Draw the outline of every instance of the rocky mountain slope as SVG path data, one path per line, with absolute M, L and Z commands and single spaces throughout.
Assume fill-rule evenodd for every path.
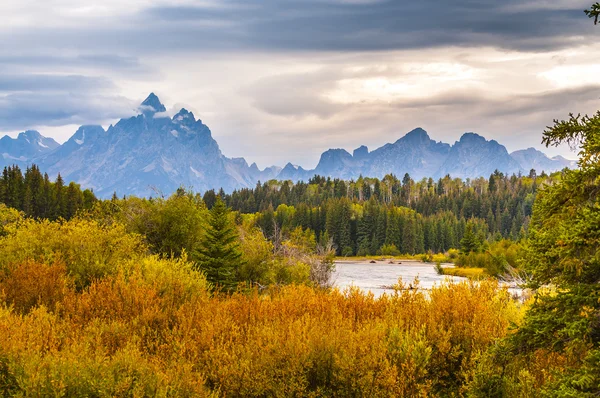
M 36 163 L 53 178 L 59 173 L 68 181 L 75 181 L 87 188 L 92 188 L 99 197 L 109 197 L 113 193 L 143 196 L 169 195 L 181 186 L 198 191 L 223 188 L 227 191 L 253 186 L 259 181 L 274 179 L 298 181 L 307 180 L 315 174 L 331 177 L 349 179 L 365 176 L 381 178 L 390 173 L 402 178 L 406 172 L 414 179 L 428 177 L 439 178 L 448 174 L 455 178 L 487 177 L 497 169 L 507 174 L 528 173 L 530 169 L 549 172 L 577 165 L 561 157 L 550 158 L 533 148 L 510 153 L 500 144 L 473 133 L 466 133 L 452 145 L 432 140 L 424 129 L 416 128 L 396 141 L 371 151 L 364 145 L 350 153 L 344 149 L 330 149 L 323 153 L 315 169 L 307 170 L 289 163 L 282 169 L 275 166 L 260 170 L 256 164 L 248 165 L 244 158 L 229 158 L 223 155 L 209 128 L 186 109 L 182 109 L 173 117 L 166 116 L 165 108 L 156 95 L 151 94 L 140 106 L 139 115 L 121 120 L 106 130 L 101 126 L 81 126 L 70 139 L 61 145 L 35 131 L 26 131 L 14 139 L 6 136 L 0 140 L 0 166 L 16 164 L 23 168 L 32 163 Z
M 100 126 L 83 126 L 63 145 L 36 161 L 52 177 L 59 173 L 67 180 L 72 180 L 92 189 L 101 197 L 110 196 L 113 192 L 143 196 L 169 195 L 182 185 L 198 191 L 222 187 L 227 190 L 251 186 L 258 180 L 274 178 L 279 170 L 271 168 L 261 172 L 254 164 L 251 168 L 243 158 L 229 159 L 222 154 L 216 141 L 212 138 L 210 129 L 186 109 L 182 109 L 172 118 L 164 116 L 165 107 L 153 93 L 140 106 L 141 114 L 121 121 L 105 130 Z

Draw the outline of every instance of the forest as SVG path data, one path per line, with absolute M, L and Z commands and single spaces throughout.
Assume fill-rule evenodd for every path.
M 315 176 L 307 183 L 275 180 L 259 185 L 253 190 L 248 189 L 227 194 L 211 190 L 204 193 L 202 200 L 207 209 L 211 209 L 219 197 L 231 209 L 241 214 L 252 215 L 255 223 L 271 241 L 275 240 L 275 233 L 286 236 L 299 227 L 323 246 L 331 239 L 338 255 L 346 256 L 389 255 L 432 253 L 444 253 L 451 249 L 458 249 L 466 231 L 471 229 L 481 242 L 508 239 L 517 241 L 524 236 L 531 216 L 533 203 L 539 186 L 552 183 L 561 173 L 550 176 L 543 173 L 538 177 L 533 169 L 528 176 L 506 176 L 499 172 L 492 174 L 489 179 L 480 178 L 473 181 L 452 179 L 448 176 L 435 182 L 431 179 L 414 182 L 407 173 L 401 182 L 391 174 L 382 180 L 361 178 L 357 181 L 346 181 Z M 97 200 L 90 189 L 82 191 L 74 182 L 65 187 L 60 174 L 54 183 L 50 182 L 47 175 L 42 176 L 37 166 L 33 165 L 23 174 L 17 166 L 5 168 L 0 184 L 0 203 L 24 212 L 27 216 L 55 220 L 59 218 L 70 219 L 80 210 L 91 210 Z M 115 193 L 111 201 L 113 205 L 128 208 L 133 203 L 156 204 L 166 199 L 158 198 L 139 201 L 135 198 L 118 199 Z M 174 196 L 198 196 L 181 188 Z

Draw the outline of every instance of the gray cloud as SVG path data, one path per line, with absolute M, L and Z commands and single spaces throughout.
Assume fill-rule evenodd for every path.
M 242 92 L 251 98 L 255 107 L 273 115 L 301 117 L 312 115 L 323 118 L 327 118 L 343 110 L 344 106 L 327 100 L 320 95 L 323 91 L 333 88 L 337 74 L 330 69 L 311 73 L 279 75 L 261 79 L 246 88 Z
M 327 149 L 341 146 L 350 151 L 363 143 L 372 149 L 396 140 L 414 128 L 420 126 L 426 129 L 434 139 L 452 143 L 465 132 L 472 131 L 497 140 L 511 151 L 531 146 L 541 148 L 542 131 L 557 118 L 566 118 L 569 112 L 593 112 L 599 106 L 600 85 L 595 84 L 572 88 L 546 90 L 529 93 L 512 93 L 501 95 L 482 89 L 478 90 L 457 88 L 418 98 L 401 98 L 390 101 L 377 100 L 367 101 L 358 99 L 342 106 L 323 96 L 322 91 L 311 88 L 320 87 L 326 90 L 335 85 L 330 80 L 342 79 L 349 76 L 343 73 L 335 74 L 331 69 L 324 69 L 314 73 L 260 80 L 255 87 L 246 90 L 257 109 L 276 118 L 265 130 L 235 137 L 235 145 L 240 147 L 238 155 L 250 150 L 258 137 L 270 145 L 254 150 L 257 160 L 262 164 L 268 164 L 264 159 L 277 159 L 280 165 L 290 160 L 307 168 L 314 168 L 320 154 Z M 309 87 L 291 103 L 278 102 L 278 94 L 265 101 L 266 94 L 276 92 L 281 80 L 295 82 L 293 87 Z M 328 118 L 321 123 L 312 124 L 304 119 L 313 116 L 321 116 L 324 112 Z M 289 123 L 289 116 L 300 119 L 304 123 Z M 286 148 L 281 152 L 273 153 L 272 148 Z M 247 122 L 247 129 L 253 131 L 251 123 Z M 575 157 L 563 151 L 564 155 Z
M 128 79 L 148 78 L 157 74 L 150 68 L 142 65 L 136 57 L 87 53 L 69 56 L 41 54 L 37 55 L 17 54 L 8 54 L 0 55 L 0 131 L 22 130 L 39 126 L 55 126 L 112 122 L 114 119 L 132 114 L 136 106 L 135 102 L 117 94 L 119 90 L 113 79 L 102 75 L 103 71 L 110 70 L 116 76 L 123 75 Z
M 390 0 L 374 2 L 350 2 L 307 0 L 265 0 L 250 6 L 233 1 L 223 0 L 227 7 L 155 7 L 144 12 L 144 17 L 167 23 L 167 27 L 175 22 L 188 31 L 198 33 L 192 36 L 200 48 L 214 40 L 228 47 L 239 47 L 284 50 L 366 51 L 446 46 L 487 45 L 513 49 L 543 50 L 570 45 L 569 36 L 590 34 L 593 29 L 582 15 L 587 2 L 573 1 L 559 5 L 528 0 L 509 0 L 500 2 L 495 0 L 423 0 L 416 2 Z M 221 25 L 207 26 L 206 21 L 222 21 Z
M 8 131 L 15 130 L 23 130 L 35 126 L 57 126 L 73 124 L 81 125 L 95 123 L 99 124 L 116 118 L 128 116 L 132 113 L 133 106 L 132 102 L 123 97 L 111 95 L 101 95 L 90 93 L 77 93 L 26 92 L 22 93 L 15 93 L 5 96 L 0 96 L 0 129 Z
M 121 70 L 144 70 L 137 57 L 128 56 L 121 56 L 110 54 L 93 54 L 93 53 L 74 56 L 46 55 L 10 55 L 8 54 L 0 55 L 0 65 L 7 66 L 28 66 L 51 67 L 108 67 Z
M 69 49 L 78 49 L 91 45 L 103 52 L 135 52 L 139 54 L 160 54 L 191 50 L 227 51 L 233 50 L 308 51 L 376 51 L 448 46 L 493 46 L 501 48 L 541 51 L 572 45 L 572 36 L 585 37 L 593 35 L 593 27 L 586 19 L 582 12 L 589 2 L 584 0 L 575 0 L 567 2 L 542 2 L 535 0 L 472 0 L 368 1 L 266 0 L 251 3 L 232 0 L 221 0 L 217 5 L 203 6 L 158 6 L 140 10 L 135 14 L 116 19 L 108 26 L 97 24 L 72 27 L 55 26 L 32 29 L 10 29 L 10 39 L 3 43 L 7 48 L 20 49 L 24 46 Z
M 77 75 L 73 75 L 27 74 L 4 74 L 0 76 L 0 91 L 58 91 L 91 90 L 96 90 L 115 89 L 114 84 L 108 79 L 101 77 L 90 77 Z

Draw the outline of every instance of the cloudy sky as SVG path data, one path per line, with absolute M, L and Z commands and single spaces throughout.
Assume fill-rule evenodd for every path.
M 109 124 L 129 114 L 153 90 L 171 112 L 185 106 L 210 127 L 225 156 L 243 156 L 262 167 L 289 162 L 313 168 L 321 152 L 332 147 L 354 148 L 364 144 L 372 149 L 397 139 L 419 125 L 434 139 L 452 143 L 465 132 L 473 131 L 503 143 L 510 151 L 531 146 L 541 148 L 541 132 L 556 118 L 565 118 L 569 112 L 591 113 L 600 108 L 600 29 L 582 13 L 593 0 L 272 0 L 250 1 L 222 0 L 44 0 L 3 0 L 0 5 L 0 133 L 12 135 L 32 127 L 62 143 L 82 124 Z M 544 149 L 548 154 L 576 157 L 567 147 Z

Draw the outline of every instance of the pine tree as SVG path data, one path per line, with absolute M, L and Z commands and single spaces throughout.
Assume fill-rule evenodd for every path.
M 594 19 L 594 24 L 597 24 L 600 16 L 600 3 L 597 2 L 593 4 L 589 10 L 585 10 L 585 14 L 590 18 Z
M 73 182 L 70 182 L 66 190 L 66 205 L 65 203 L 66 214 L 65 215 L 67 219 L 74 217 L 79 209 L 83 206 L 83 195 L 78 185 Z
M 374 226 L 375 222 L 374 215 L 375 206 L 374 201 L 368 201 L 364 208 L 364 213 L 362 218 L 358 221 L 357 242 L 357 254 L 362 255 L 373 254 L 370 249 L 371 244 L 374 233 Z
M 379 209 L 375 229 L 375 233 L 371 245 L 371 252 L 376 253 L 381 247 L 385 241 L 385 237 L 387 222 L 387 209 L 383 207 Z
M 560 375 L 556 384 L 549 387 L 549 391 L 561 391 L 564 396 L 600 396 L 600 271 L 600 174 L 600 112 L 591 117 L 571 116 L 568 121 L 555 122 L 555 126 L 545 131 L 543 141 L 546 145 L 575 144 L 580 145 L 579 169 L 564 171 L 560 181 L 541 190 L 535 202 L 523 265 L 531 272 L 533 279 L 530 286 L 538 292 L 525 318 L 524 323 L 510 341 L 514 353 L 529 354 L 538 349 L 550 350 L 567 356 L 572 352 L 578 353 L 571 364 L 569 370 Z M 546 294 L 540 287 L 553 286 L 557 294 Z
M 473 230 L 473 222 L 468 222 L 466 226 L 464 235 L 460 242 L 461 247 L 461 251 L 465 254 L 472 252 L 477 252 L 480 248 L 480 243 L 475 232 Z
M 230 213 L 224 202 L 218 197 L 213 207 L 210 211 L 210 215 L 205 233 L 200 243 L 199 248 L 195 253 L 196 266 L 205 273 L 207 280 L 215 286 L 229 290 L 235 289 L 237 281 L 237 272 L 242 262 L 237 231 L 235 226 L 230 217 Z
M 55 191 L 54 195 L 56 199 L 55 205 L 53 207 L 53 218 L 55 219 L 61 217 L 66 217 L 66 197 L 65 193 L 64 182 L 60 174 L 58 174 L 54 186 Z
M 415 219 L 411 216 L 407 217 L 407 218 L 403 228 L 402 243 L 402 252 L 408 254 L 415 254 L 417 247 L 417 237 L 416 224 Z

